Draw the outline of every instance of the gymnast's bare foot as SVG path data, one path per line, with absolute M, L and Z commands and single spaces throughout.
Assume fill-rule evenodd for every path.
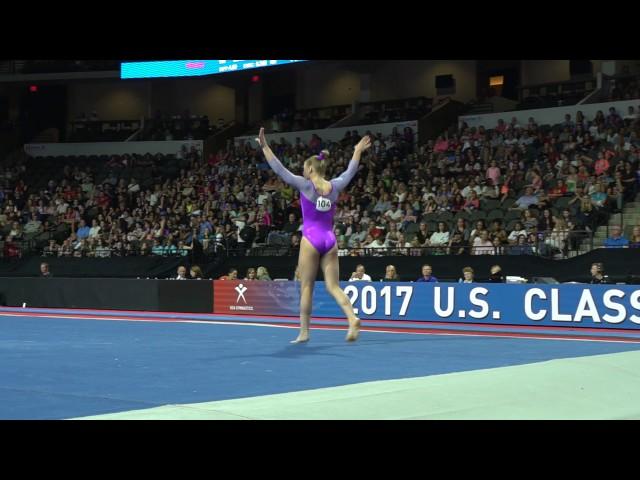
M 349 329 L 346 338 L 347 341 L 352 342 L 356 341 L 359 335 L 360 330 L 361 322 L 359 318 L 356 318 L 353 322 L 349 321 Z
M 290 342 L 290 343 L 295 344 L 300 343 L 304 343 L 309 341 L 309 332 L 307 331 L 303 332 L 301 331 L 299 335 L 296 339 L 296 340 Z

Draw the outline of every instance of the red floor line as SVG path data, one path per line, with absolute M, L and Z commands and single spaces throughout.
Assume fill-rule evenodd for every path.
M 392 322 L 400 324 L 417 325 L 422 325 L 426 324 L 435 325 L 441 325 L 472 326 L 497 329 L 515 329 L 528 328 L 533 329 L 567 331 L 602 332 L 603 328 L 583 327 L 573 327 L 534 325 L 513 325 L 509 324 L 501 325 L 482 323 L 458 322 L 426 321 L 402 320 L 395 320 L 365 319 L 362 321 L 377 323 L 385 323 Z M 135 318 L 149 318 L 144 314 L 157 315 L 152 318 L 166 318 L 165 315 L 187 316 L 206 319 L 217 318 L 225 318 L 237 316 L 239 318 L 263 318 L 267 319 L 274 318 L 283 318 L 283 316 L 269 315 L 251 315 L 217 314 L 166 312 L 154 312 L 122 310 L 101 310 L 79 309 L 63 309 L 72 311 L 74 310 L 92 312 L 106 312 L 110 314 L 132 313 L 141 315 Z M 640 329 L 605 328 L 607 332 L 615 332 L 630 333 L 635 332 L 640 333 Z M 339 323 L 345 323 L 345 319 L 340 319 L 328 317 L 312 317 L 312 321 L 315 320 L 327 321 Z M 20 307 L 3 307 L 12 311 L 25 311 Z M 47 309 L 33 308 L 28 311 L 39 310 L 56 310 L 54 309 Z M 298 317 L 285 317 L 294 319 Z M 0 313 L 5 310 L 1 308 Z M 75 315 L 73 312 L 68 315 Z
M 493 337 L 562 340 L 589 341 L 600 341 L 622 343 L 640 343 L 640 339 L 617 337 L 603 337 L 582 335 L 560 336 L 562 335 L 545 334 L 497 332 L 486 332 L 470 330 L 450 330 L 442 329 L 385 327 L 363 326 L 361 330 L 367 332 L 406 333 L 432 335 L 484 336 Z M 102 316 L 93 316 L 81 314 L 37 314 L 25 312 L 15 312 L 7 315 L 47 318 L 86 319 L 99 320 L 153 322 L 191 323 L 195 321 L 206 323 L 208 322 L 200 320 L 157 318 L 150 317 Z M 254 323 L 250 325 L 259 325 L 290 328 L 297 328 L 296 324 L 280 322 Z M 347 330 L 347 325 L 329 325 L 315 324 L 311 329 Z M 219 323 L 228 323 L 236 325 L 249 325 L 249 322 L 223 320 Z

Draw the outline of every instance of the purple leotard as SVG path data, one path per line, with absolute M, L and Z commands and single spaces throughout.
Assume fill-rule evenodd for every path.
M 319 253 L 321 257 L 332 249 L 336 242 L 336 238 L 333 229 L 333 221 L 336 208 L 335 204 L 339 194 L 350 182 L 357 172 L 358 162 L 352 159 L 346 171 L 340 176 L 331 180 L 331 191 L 326 195 L 321 195 L 310 180 L 293 174 L 283 166 L 281 162 L 275 157 L 271 159 L 267 158 L 268 163 L 275 172 L 279 176 L 288 184 L 299 190 L 303 217 L 303 235 Z

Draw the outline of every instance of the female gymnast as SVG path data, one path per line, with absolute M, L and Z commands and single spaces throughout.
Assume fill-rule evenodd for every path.
M 320 154 L 311 156 L 304 162 L 303 177 L 295 175 L 285 168 L 272 151 L 266 140 L 263 127 L 257 140 L 270 166 L 286 183 L 299 190 L 303 217 L 303 236 L 300 247 L 298 264 L 300 272 L 301 293 L 300 306 L 300 332 L 294 344 L 309 341 L 309 328 L 314 285 L 319 265 L 322 269 L 327 290 L 334 298 L 348 319 L 349 325 L 346 341 L 355 341 L 359 335 L 360 319 L 356 316 L 349 300 L 339 285 L 339 267 L 336 238 L 333 232 L 333 221 L 336 208 L 335 204 L 340 193 L 349 183 L 357 172 L 361 155 L 372 145 L 368 136 L 364 136 L 355 147 L 354 153 L 346 171 L 340 176 L 329 181 L 324 178 L 329 151 L 323 150 Z

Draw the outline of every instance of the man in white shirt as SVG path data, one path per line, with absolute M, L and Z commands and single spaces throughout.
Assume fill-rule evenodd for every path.
M 634 120 L 639 117 L 638 116 L 638 115 L 635 111 L 633 106 L 629 106 L 628 109 L 628 114 L 623 117 L 623 120 Z
M 134 194 L 139 192 L 140 191 L 140 187 L 138 183 L 135 178 L 132 178 L 127 188 L 128 193 L 130 194 Z
M 365 268 L 362 264 L 358 264 L 356 268 L 356 271 L 352 273 L 351 277 L 348 281 L 367 281 L 371 282 L 372 281 L 371 277 L 367 274 L 365 272 Z
M 394 203 L 394 206 L 390 209 L 385 212 L 384 216 L 385 216 L 387 220 L 397 222 L 401 222 L 404 215 L 404 214 L 400 206 L 400 203 Z
M 463 188 L 461 192 L 462 196 L 466 199 L 471 196 L 470 195 L 472 190 L 475 190 L 479 197 L 481 195 L 482 191 L 482 189 L 477 185 L 475 180 L 471 178 L 471 180 L 467 186 Z
M 265 200 L 270 197 L 270 194 L 268 193 L 264 190 L 262 190 L 257 199 L 257 205 L 262 205 L 264 201 Z
M 89 237 L 94 238 L 99 237 L 101 228 L 98 224 L 97 220 L 93 218 L 92 225 L 92 226 L 89 232 Z

